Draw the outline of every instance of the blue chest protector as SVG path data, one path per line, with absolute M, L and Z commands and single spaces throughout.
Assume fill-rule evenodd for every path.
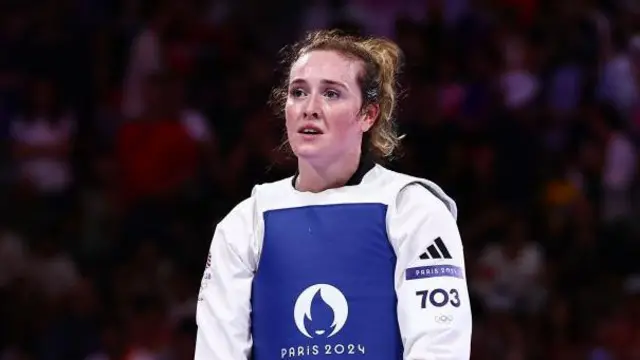
M 396 296 L 394 288 L 395 254 L 387 238 L 386 225 L 386 204 L 340 204 L 334 205 L 312 206 L 268 211 L 264 213 L 264 242 L 257 272 L 254 278 L 252 292 L 252 310 L 253 360 L 294 359 L 351 359 L 394 360 L 402 358 L 402 345 L 396 315 Z

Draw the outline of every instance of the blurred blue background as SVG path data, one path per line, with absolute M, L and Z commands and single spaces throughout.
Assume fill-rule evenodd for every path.
M 381 0 L 274 1 L 244 0 L 1 0 L 0 5 L 0 317 L 0 360 L 191 360 L 195 335 L 194 310 L 208 247 L 215 224 L 258 183 L 291 175 L 296 164 L 278 149 L 283 137 L 282 123 L 266 105 L 270 88 L 279 81 L 277 50 L 315 28 L 341 28 L 348 32 L 386 36 L 397 41 L 406 53 L 406 65 L 401 81 L 405 89 L 398 119 L 404 138 L 402 153 L 389 167 L 434 180 L 458 201 L 474 314 L 473 359 L 640 360 L 640 267 L 638 147 L 640 124 L 640 6 L 636 1 L 558 0 Z

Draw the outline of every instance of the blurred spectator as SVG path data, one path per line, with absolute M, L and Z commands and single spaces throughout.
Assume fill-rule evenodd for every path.
M 28 278 L 39 290 L 44 298 L 53 303 L 63 300 L 75 286 L 79 280 L 79 275 L 75 264 L 70 256 L 61 247 L 60 239 L 52 238 L 51 235 L 45 235 L 41 238 L 36 240 L 33 244 L 27 270 Z
M 539 246 L 534 242 L 527 238 L 530 233 L 526 227 L 526 222 L 522 219 L 513 220 L 501 244 L 489 244 L 483 252 L 478 262 L 478 269 L 479 275 L 475 287 L 487 308 L 498 311 L 512 311 L 529 313 L 538 311 L 542 305 L 546 295 L 544 278 L 545 266 L 544 256 Z
M 14 157 L 17 161 L 21 176 L 27 186 L 40 193 L 54 193 L 63 191 L 70 186 L 72 179 L 69 158 L 74 122 L 65 111 L 53 82 L 44 79 L 35 82 L 31 90 L 27 104 L 21 115 L 12 122 L 12 132 L 14 139 Z
M 638 87 L 638 81 L 636 76 L 638 63 L 637 59 L 640 54 L 640 39 L 634 38 L 626 45 L 616 44 L 615 52 L 605 63 L 602 74 L 602 79 L 599 86 L 600 96 L 603 101 L 609 101 L 616 106 L 616 109 L 624 115 L 630 115 L 632 110 L 638 102 L 638 98 L 640 94 Z
M 28 258 L 28 248 L 21 236 L 7 228 L 6 225 L 0 225 L 0 289 L 7 287 L 20 278 L 24 273 L 27 266 Z
M 143 113 L 143 89 L 146 79 L 153 73 L 162 69 L 164 65 L 162 54 L 162 37 L 168 24 L 170 13 L 169 15 L 165 0 L 162 7 L 152 8 L 144 26 L 136 35 L 132 43 L 124 83 L 122 113 L 127 118 L 137 118 Z
M 170 196 L 174 192 L 178 191 L 197 175 L 197 168 L 199 161 L 198 142 L 209 142 L 210 134 L 205 121 L 199 114 L 185 110 L 182 106 L 178 79 L 167 73 L 154 73 L 147 77 L 144 90 L 145 100 L 144 111 L 139 118 L 123 124 L 118 135 L 118 148 L 121 178 L 124 199 L 131 203 L 150 197 Z
M 504 67 L 500 76 L 500 84 L 504 98 L 504 104 L 507 109 L 518 109 L 527 106 L 534 100 L 538 94 L 540 86 L 539 81 L 535 74 L 531 70 L 529 48 L 528 44 L 520 37 L 514 34 L 507 33 L 504 37 L 502 45 L 503 58 L 505 62 Z
M 603 106 L 595 110 L 592 121 L 593 130 L 598 139 L 603 144 L 604 150 L 603 175 L 603 207 L 602 212 L 603 220 L 609 222 L 622 218 L 628 218 L 631 214 L 631 193 L 633 182 L 636 178 L 637 162 L 637 150 L 634 145 L 623 131 L 620 117 L 615 109 L 609 106 Z
M 12 148 L 13 160 L 17 168 L 17 174 L 23 196 L 22 201 L 26 200 L 32 205 L 32 209 L 41 208 L 40 217 L 48 217 L 55 213 L 55 219 L 48 219 L 49 224 L 63 218 L 70 209 L 73 180 L 73 174 L 71 158 L 75 128 L 75 119 L 67 110 L 61 98 L 60 89 L 49 79 L 36 79 L 32 84 L 27 95 L 27 100 L 23 110 L 11 121 Z M 34 220 L 45 226 L 45 219 Z

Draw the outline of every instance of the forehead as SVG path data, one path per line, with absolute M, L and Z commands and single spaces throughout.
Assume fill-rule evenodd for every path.
M 346 83 L 356 83 L 358 75 L 362 68 L 361 62 L 343 55 L 335 51 L 315 50 L 303 55 L 292 65 L 290 73 L 290 80 L 300 79 L 309 81 L 318 80 L 325 80 L 338 81 Z

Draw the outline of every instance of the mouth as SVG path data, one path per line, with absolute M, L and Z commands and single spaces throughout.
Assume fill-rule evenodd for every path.
M 299 134 L 308 135 L 319 135 L 323 133 L 319 128 L 311 125 L 306 125 L 299 129 L 298 132 Z

